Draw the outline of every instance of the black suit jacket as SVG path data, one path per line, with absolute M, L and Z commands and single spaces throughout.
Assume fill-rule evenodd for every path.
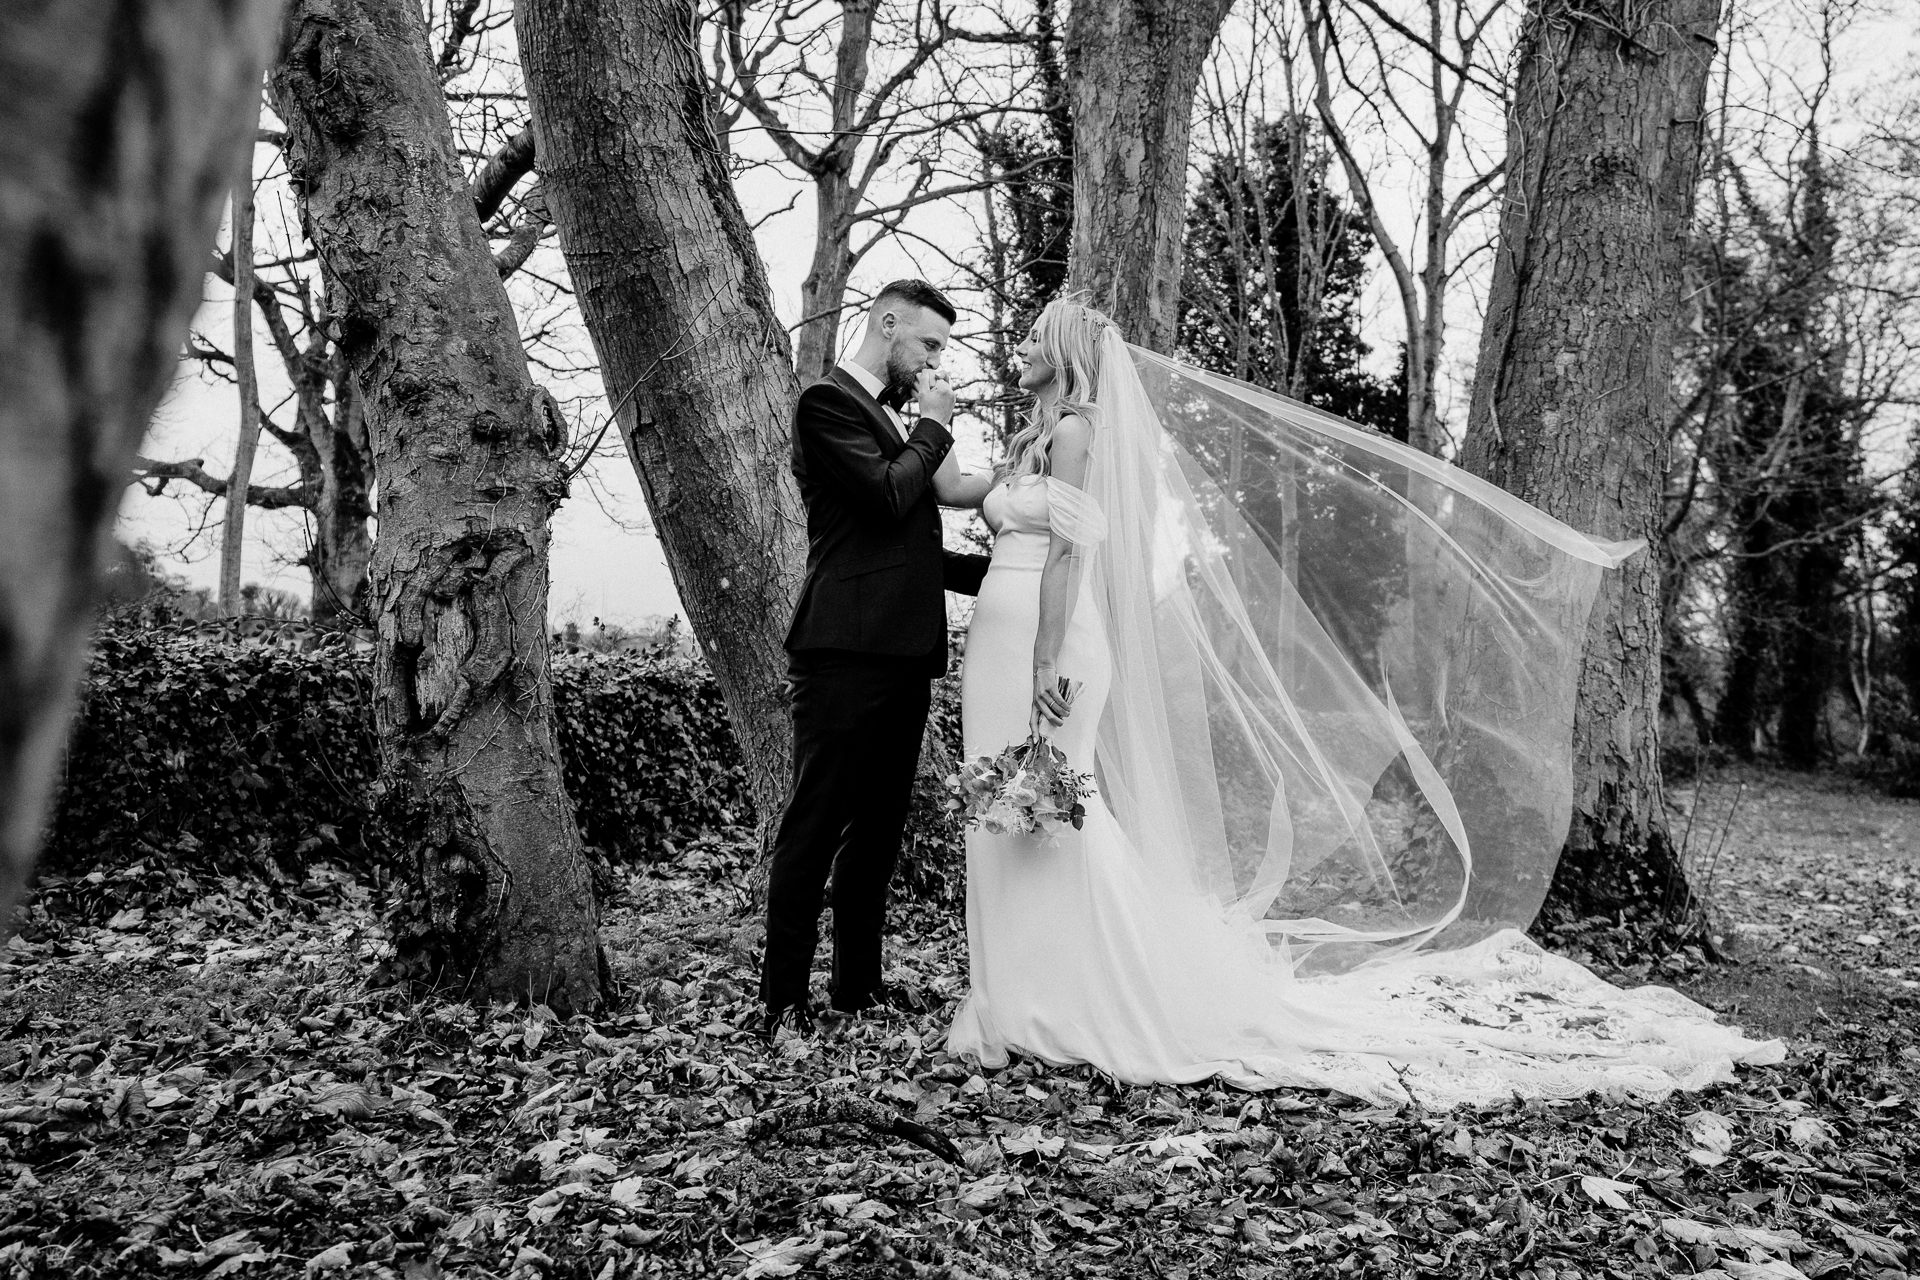
M 944 425 L 923 416 L 904 440 L 882 407 L 847 373 L 838 368 L 804 389 L 795 410 L 793 468 L 808 517 L 808 568 L 785 645 L 789 651 L 828 649 L 907 658 L 925 657 L 932 675 L 945 671 L 947 644 L 944 589 L 975 595 L 987 569 L 986 557 L 950 554 L 943 548 L 941 520 L 932 487 L 932 477 L 954 442 Z

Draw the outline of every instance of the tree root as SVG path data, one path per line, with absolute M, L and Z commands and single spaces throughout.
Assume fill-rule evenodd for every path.
M 747 1142 L 760 1141 L 790 1132 L 833 1125 L 858 1125 L 870 1131 L 910 1142 L 954 1165 L 963 1165 L 963 1157 L 953 1142 L 943 1134 L 897 1113 L 885 1105 L 852 1094 L 837 1094 L 791 1103 L 729 1122 L 723 1127 L 730 1135 Z

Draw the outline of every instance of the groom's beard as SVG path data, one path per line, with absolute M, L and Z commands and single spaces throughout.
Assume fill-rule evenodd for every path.
M 919 369 L 907 367 L 905 363 L 897 361 L 890 356 L 888 361 L 885 383 L 878 399 L 880 403 L 897 411 L 902 409 L 913 397 L 917 390 Z

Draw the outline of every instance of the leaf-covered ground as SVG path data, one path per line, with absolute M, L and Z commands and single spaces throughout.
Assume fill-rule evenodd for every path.
M 1891 801 L 1860 784 L 1838 778 L 1756 770 L 1723 772 L 1676 796 L 1691 816 L 1690 855 L 1710 882 L 1715 901 L 1733 922 L 1735 950 L 1834 973 L 1848 971 L 1889 981 L 1902 990 L 1920 990 L 1920 802 Z M 1678 823 L 1685 834 L 1688 816 Z
M 1910 881 L 1920 878 L 1920 807 L 1821 784 L 1752 775 L 1714 870 L 1716 894 L 1739 929 L 1750 960 L 1708 968 L 1683 955 L 1616 975 L 1672 982 L 1795 1044 L 1785 1065 L 1745 1071 L 1738 1084 L 1652 1106 L 1594 1100 L 1440 1115 L 1372 1108 L 1334 1095 L 1116 1086 L 1092 1072 L 1024 1064 L 980 1074 L 938 1048 L 964 973 L 964 944 L 954 908 L 917 903 L 899 913 L 890 973 L 924 1008 L 862 1021 L 843 1035 L 764 1046 L 749 1033 L 756 931 L 740 911 L 743 864 L 725 844 L 708 844 L 626 880 L 605 931 L 628 997 L 616 1013 L 571 1021 L 367 986 L 379 942 L 367 890 L 342 876 L 321 875 L 292 890 L 239 882 L 185 888 L 148 868 L 50 894 L 0 969 L 0 1276 L 662 1276 L 1020 1277 L 1499 1276 L 1525 1280 L 1703 1274 L 1712 1278 L 1899 1277 L 1920 1266 L 1920 1130 Z M 741 1138 L 744 1120 L 813 1100 L 919 1121 L 958 1144 L 963 1165 L 856 1123 Z M 1702 787 L 1698 829 L 1739 787 L 1738 777 Z M 1604 921 L 1567 940 L 1597 958 L 1613 955 Z

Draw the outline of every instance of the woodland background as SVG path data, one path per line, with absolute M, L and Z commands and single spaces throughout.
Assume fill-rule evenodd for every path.
M 1668 744 L 1792 760 L 1900 762 L 1911 747 L 1908 599 L 1912 567 L 1913 71 L 1904 23 L 1875 5 L 1778 3 L 1737 6 L 1726 13 L 1687 265 L 1685 332 L 1671 417 L 1663 566 Z M 1322 37 L 1329 110 L 1320 114 L 1313 42 L 1293 6 L 1270 3 L 1231 10 L 1201 78 L 1185 221 L 1178 349 L 1183 356 L 1453 455 L 1459 447 L 1487 281 L 1518 5 L 1414 7 L 1390 21 L 1359 5 Z M 955 368 L 966 383 L 970 461 L 985 466 L 1016 411 L 1007 354 L 1034 312 L 1065 285 L 1072 202 L 1072 134 L 1055 9 L 949 10 L 991 41 L 936 34 L 927 13 L 882 5 L 844 42 L 838 5 L 749 6 L 704 28 L 716 131 L 769 263 L 782 316 L 798 326 L 803 376 L 858 335 L 837 319 L 893 274 L 922 273 L 962 303 Z M 451 122 L 472 177 L 512 186 L 483 206 L 531 359 L 567 413 L 580 462 L 578 503 L 601 502 L 618 528 L 649 528 L 611 431 L 600 371 L 532 171 L 531 130 L 507 7 L 462 2 L 427 10 Z M 328 564 L 350 576 L 364 560 L 369 476 L 326 483 L 295 403 L 300 382 L 329 402 L 326 343 L 312 339 L 318 267 L 301 234 L 269 107 L 254 166 L 263 421 L 250 562 L 297 591 L 257 590 L 247 614 L 332 618 L 342 587 L 324 585 Z M 232 396 L 231 296 L 213 274 L 180 389 L 162 412 L 162 433 L 208 455 L 150 467 L 126 512 L 155 569 L 178 575 L 183 555 L 215 563 L 238 417 Z M 880 79 L 920 61 L 914 75 L 871 102 L 846 153 L 824 166 L 817 154 L 837 126 L 822 88 L 843 47 Z M 563 618 L 602 644 L 652 640 L 664 617 L 595 617 L 561 587 Z M 634 545 L 582 529 L 586 547 Z M 814 217 L 822 183 L 832 206 L 825 228 Z M 188 591 L 186 613 L 218 612 Z M 1428 58 L 1423 28 L 1445 36 Z
M 1600 755 L 1624 758 L 1627 860 L 1581 861 L 1587 836 L 1623 825 L 1582 805 L 1563 878 L 1608 887 L 1554 901 L 1572 913 L 1695 903 L 1657 797 L 1661 767 L 1678 779 L 1727 760 L 1850 770 L 1900 792 L 1913 784 L 1918 679 L 1912 336 L 1920 285 L 1913 133 L 1920 105 L 1910 33 L 1894 11 L 1848 0 L 1781 2 L 1720 11 L 1672 247 L 1657 264 L 1664 370 L 1609 369 L 1641 386 L 1628 463 L 1588 453 L 1632 499 L 1607 505 L 1548 491 L 1575 466 L 1546 433 L 1503 482 L 1599 533 L 1648 536 L 1656 553 L 1629 570 L 1633 652 L 1615 651 L 1614 692 L 1639 709 Z M 1134 140 L 1177 209 L 1154 213 L 1150 265 L 1130 274 L 1160 283 L 1128 328 L 1194 362 L 1280 391 L 1500 477 L 1499 375 L 1474 377 L 1500 328 L 1485 326 L 1506 209 L 1521 208 L 1507 151 L 1523 133 L 1521 84 L 1529 10 L 1512 1 L 1318 4 L 1250 0 L 1204 12 L 1170 5 L 1159 19 L 1199 41 L 1176 58 L 1195 85 L 1185 150 L 1147 131 Z M 946 288 L 964 309 L 951 364 L 963 387 L 965 453 L 984 467 L 1020 412 L 1010 351 L 1041 306 L 1064 290 L 1100 284 L 1097 267 L 1072 277 L 1077 194 L 1141 185 L 1094 172 L 1119 127 L 1077 147 L 1068 15 L 1058 6 L 733 4 L 693 12 L 686 71 L 756 251 L 746 273 L 773 264 L 756 321 L 787 329 L 797 378 L 817 376 L 854 338 L 862 301 L 886 278 L 913 271 Z M 689 502 L 675 471 L 717 482 L 779 466 L 781 379 L 735 392 L 723 367 L 706 394 L 743 405 L 770 394 L 771 414 L 750 413 L 758 453 L 709 434 L 744 420 L 712 408 L 655 437 L 648 424 L 690 393 L 701 325 L 727 324 L 697 274 L 618 301 L 597 334 L 555 225 L 512 8 L 494 0 L 463 0 L 423 10 L 430 70 L 458 164 L 542 399 L 577 523 L 602 575 L 618 529 L 658 540 L 680 611 L 637 619 L 593 615 L 560 581 L 550 631 L 561 648 L 703 657 L 718 678 L 760 810 L 778 806 L 782 725 L 762 671 L 776 668 L 786 560 L 766 560 L 761 611 L 720 585 L 793 518 L 778 488 L 756 509 Z M 113 574 L 122 619 L 248 617 L 371 633 L 376 451 L 337 330 L 286 127 L 267 93 L 254 150 L 246 225 L 252 306 L 236 306 L 231 210 L 178 381 L 133 475 L 121 522 L 133 545 Z M 637 242 L 605 234 L 581 253 L 629 255 L 624 272 L 687 272 L 657 254 L 677 232 L 672 193 L 652 192 L 667 216 Z M 339 235 L 387 235 L 395 209 L 349 198 L 339 205 Z M 243 582 L 247 546 L 267 550 L 286 589 Z M 196 555 L 219 567 L 215 588 L 188 588 L 178 569 Z M 556 83 L 578 86 L 586 67 L 556 44 Z M 740 653 L 702 648 L 750 612 Z M 1594 412 L 1584 438 L 1605 443 L 1623 428 Z M 949 541 L 979 544 L 982 528 L 954 516 Z M 687 367 L 657 401 L 652 383 L 674 364 Z M 930 775 L 957 744 L 929 742 Z M 657 339 L 617 339 L 616 322 Z
M 1722 6 L 1714 0 L 1137 0 L 1110 5 L 608 0 L 61 1 L 0 18 L 0 764 L 0 904 L 7 909 L 0 1055 L 1 1261 L 13 1275 L 326 1274 L 1140 1275 L 1905 1276 L 1914 1217 L 1915 768 L 1920 736 L 1920 499 L 1913 408 L 1920 77 L 1902 12 L 1844 0 Z M 1047 299 L 1080 290 L 1144 344 L 1277 389 L 1454 460 L 1585 530 L 1653 545 L 1607 583 L 1590 631 L 1576 717 L 1574 823 L 1535 935 L 1621 981 L 1662 980 L 1791 1045 L 1789 1061 L 1693 1098 L 1530 1104 L 1450 1116 L 1329 1096 L 1122 1087 L 1090 1070 L 975 1071 L 940 1048 L 964 966 L 953 833 L 937 804 L 955 733 L 950 676 L 927 743 L 889 973 L 911 1006 L 831 1041 L 750 1036 L 759 855 L 786 778 L 780 642 L 803 551 L 785 433 L 794 391 L 843 349 L 866 294 L 909 268 L 953 292 L 977 465 L 1016 420 L 1008 352 Z M 595 501 L 656 537 L 686 621 L 599 619 L 549 605 L 554 513 Z M 300 591 L 245 580 L 248 523 L 306 576 Z M 198 434 L 149 429 L 169 387 Z M 175 576 L 219 535 L 214 587 Z

